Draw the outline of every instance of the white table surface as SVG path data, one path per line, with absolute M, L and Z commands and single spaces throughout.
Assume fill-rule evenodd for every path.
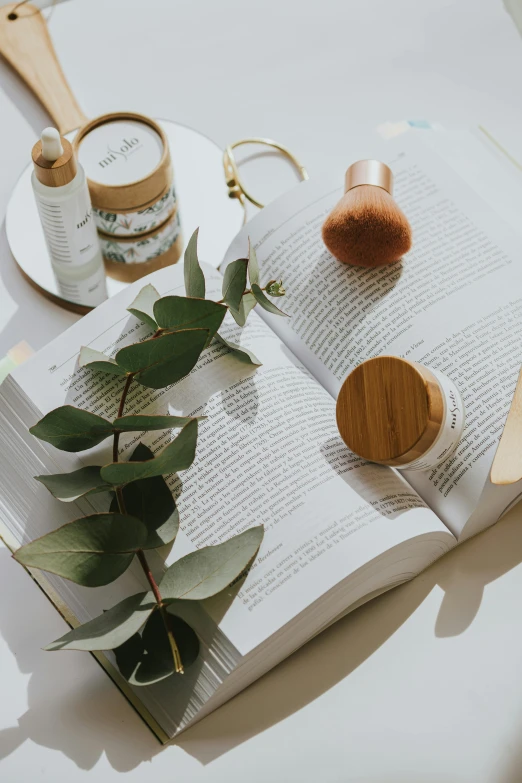
M 175 745 L 162 748 L 96 663 L 87 653 L 44 653 L 40 647 L 65 631 L 63 621 L 19 566 L 0 548 L 0 780 L 4 783 L 23 781 L 197 781 L 323 781 L 345 783 L 517 783 L 522 780 L 522 510 L 520 506 L 496 527 L 453 552 L 414 581 L 371 603 L 336 625 L 216 713 L 183 735 Z M 422 117 L 456 128 L 481 122 L 498 134 L 522 159 L 522 41 L 500 0 L 335 0 L 195 1 L 76 0 L 55 7 L 50 26 L 56 48 L 79 102 L 90 116 L 123 107 L 175 119 L 211 135 L 221 146 L 244 135 L 267 135 L 289 145 L 314 173 L 335 167 L 342 172 L 350 161 L 350 140 L 362 140 L 381 121 Z M 3 225 L 0 234 L 0 355 L 23 338 L 37 349 L 76 319 L 43 299 L 21 278 L 10 257 Z M 0 62 L 0 214 L 47 116 L 5 64 Z

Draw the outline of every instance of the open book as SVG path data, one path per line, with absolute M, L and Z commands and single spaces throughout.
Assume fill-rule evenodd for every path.
M 413 225 L 414 248 L 401 264 L 370 270 L 343 266 L 330 256 L 321 241 L 320 225 L 341 194 L 342 177 L 304 182 L 260 212 L 236 237 L 221 266 L 247 254 L 248 235 L 256 248 L 263 281 L 283 278 L 287 294 L 280 304 L 291 317 L 285 320 L 256 309 L 243 331 L 227 322 L 223 335 L 252 350 L 263 363 L 259 369 L 237 361 L 222 344 L 212 343 L 188 377 L 163 391 L 132 387 L 127 413 L 139 399 L 140 412 L 209 417 L 201 425 L 195 466 L 169 480 L 177 497 L 182 527 L 165 564 L 200 546 L 219 543 L 253 525 L 264 524 L 265 536 L 258 557 L 232 602 L 229 594 L 179 608 L 201 637 L 200 658 L 186 673 L 144 688 L 131 688 L 111 667 L 112 652 L 103 657 L 105 666 L 162 740 L 167 740 L 223 703 L 342 615 L 380 593 L 411 578 L 462 540 L 495 522 L 520 494 L 520 486 L 492 487 L 488 475 L 522 362 L 522 241 L 516 231 L 442 157 L 409 136 L 389 148 L 388 162 L 395 173 L 395 197 Z M 17 547 L 76 517 L 108 508 L 103 493 L 61 505 L 31 476 L 111 461 L 105 443 L 76 457 L 33 438 L 26 430 L 50 410 L 68 402 L 111 419 L 119 396 L 112 378 L 97 379 L 77 365 L 81 344 L 110 354 L 147 334 L 148 328 L 125 311 L 145 283 L 142 279 L 96 309 L 19 368 L 1 386 L 0 438 L 2 446 L 0 516 L 9 546 Z M 382 353 L 404 356 L 446 373 L 458 384 L 468 413 L 462 442 L 445 464 L 428 472 L 402 472 L 362 461 L 345 447 L 335 427 L 335 399 L 343 379 L 361 361 Z M 89 590 L 51 575 L 37 578 L 71 623 L 88 621 L 119 600 L 144 588 L 142 571 L 132 567 L 112 585 Z M 161 295 L 183 292 L 183 270 L 171 266 L 147 277 Z M 172 438 L 171 432 L 130 433 L 119 442 L 126 452 L 141 439 L 155 451 Z M 221 277 L 217 271 L 205 266 L 208 298 L 220 299 Z

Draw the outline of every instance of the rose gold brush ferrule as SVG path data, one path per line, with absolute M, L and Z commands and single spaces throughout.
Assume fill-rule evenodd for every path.
M 393 188 L 393 175 L 391 169 L 385 164 L 376 160 L 362 160 L 356 162 L 350 166 L 346 172 L 345 179 L 345 193 L 354 188 L 363 185 L 370 185 L 382 188 L 391 195 Z

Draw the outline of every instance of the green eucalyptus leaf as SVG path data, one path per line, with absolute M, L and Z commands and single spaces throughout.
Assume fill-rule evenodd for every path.
M 34 436 L 53 445 L 59 449 L 70 452 L 76 452 L 85 450 L 95 446 L 112 434 L 112 424 L 105 419 L 90 412 L 67 405 L 51 411 L 29 430 Z
M 48 651 L 65 650 L 74 650 L 93 651 L 114 649 L 124 643 L 139 631 L 157 604 L 151 591 L 136 594 L 126 598 L 101 615 L 70 631 L 44 648 Z
M 206 299 L 193 299 L 174 295 L 160 298 L 154 306 L 154 313 L 159 326 L 163 329 L 174 331 L 193 329 L 207 329 L 209 333 L 207 345 L 221 325 L 228 309 L 223 305 Z
M 196 449 L 198 422 L 194 419 L 182 429 L 178 436 L 153 458 L 145 461 L 135 461 L 112 463 L 102 467 L 101 478 L 111 484 L 118 485 L 126 484 L 137 480 L 174 473 L 187 469 L 194 461 Z
M 79 366 L 84 367 L 112 375 L 121 376 L 125 376 L 126 372 L 123 368 L 119 367 L 115 360 L 98 351 L 83 345 L 80 351 L 79 358 Z
M 74 520 L 18 549 L 13 555 L 16 560 L 26 566 L 45 570 L 82 585 L 92 587 L 108 584 L 122 574 L 130 564 L 136 551 L 140 548 L 147 538 L 147 530 L 141 521 L 131 516 L 111 513 L 101 513 Z
M 137 431 L 146 431 L 163 430 L 177 428 L 181 428 L 192 421 L 193 417 L 183 417 L 164 415 L 129 415 L 114 419 L 113 425 L 114 429 L 122 432 Z
M 142 288 L 132 303 L 127 309 L 132 314 L 155 330 L 158 328 L 153 312 L 154 304 L 161 296 L 151 283 Z
M 114 650 L 117 667 L 124 678 L 129 681 L 133 675 L 142 658 L 144 649 L 142 638 L 140 633 L 134 633 L 130 638 L 126 640 Z
M 116 361 L 129 372 L 137 373 L 134 377 L 142 385 L 151 388 L 160 389 L 177 382 L 187 375 L 195 366 L 208 338 L 208 331 L 204 329 L 191 329 L 163 335 L 156 339 L 151 339 L 125 347 L 116 354 Z
M 143 549 L 153 549 L 171 543 L 176 537 L 179 527 L 179 514 L 172 493 L 161 475 L 138 480 L 124 486 L 122 490 L 126 511 L 143 522 L 147 530 L 147 539 L 142 546 Z M 139 443 L 132 453 L 130 461 L 135 462 L 143 462 L 155 458 L 153 453 L 144 443 Z M 118 512 L 118 500 L 114 497 L 109 511 Z
M 80 451 L 95 446 L 116 431 L 124 432 L 162 430 L 183 427 L 194 419 L 187 417 L 151 415 L 131 415 L 117 418 L 111 423 L 99 416 L 70 406 L 64 406 L 48 414 L 36 425 L 29 431 L 37 437 L 50 443 L 58 448 L 68 451 Z M 94 472 L 86 469 L 82 472 L 76 471 L 78 480 L 95 480 Z M 56 474 L 66 476 L 71 474 Z
M 113 487 L 102 480 L 100 474 L 101 466 L 87 466 L 71 472 L 62 474 L 54 474 L 35 476 L 35 479 L 42 483 L 54 497 L 65 502 L 71 502 L 82 496 L 113 490 Z
M 233 342 L 225 339 L 222 335 L 216 333 L 215 339 L 222 344 L 226 346 L 233 355 L 240 361 L 255 366 L 261 366 L 262 362 L 248 349 L 240 346 Z
M 288 316 L 269 300 L 261 289 L 258 284 L 252 284 L 252 292 L 254 295 L 258 304 L 264 309 L 269 312 L 277 315 Z
M 197 243 L 199 228 L 194 231 L 194 232 L 186 248 L 184 256 L 184 277 L 186 294 L 188 297 L 205 298 L 205 280 L 204 275 L 199 263 L 197 249 Z
M 264 535 L 263 525 L 251 528 L 219 545 L 202 548 L 181 558 L 168 568 L 161 581 L 159 586 L 163 601 L 169 601 L 178 599 L 203 600 L 221 592 L 243 573 L 256 555 Z
M 223 278 L 222 291 L 223 300 L 234 310 L 239 310 L 242 298 L 246 288 L 248 259 L 239 259 L 232 262 L 226 267 Z
M 251 286 L 254 284 L 259 284 L 260 277 L 259 266 L 256 252 L 249 237 L 249 254 L 248 265 L 249 279 Z
M 257 302 L 254 296 L 250 291 L 243 295 L 238 311 L 230 307 L 230 312 L 236 322 L 240 327 L 244 326 L 251 310 L 256 306 Z
M 175 670 L 172 652 L 162 616 L 159 610 L 155 610 L 147 621 L 141 634 L 137 633 L 114 651 L 117 663 L 121 673 L 132 685 L 139 686 L 149 685 L 162 680 L 174 674 Z M 168 613 L 167 620 L 179 650 L 183 666 L 187 668 L 197 660 L 199 652 L 199 641 L 197 635 L 184 620 Z

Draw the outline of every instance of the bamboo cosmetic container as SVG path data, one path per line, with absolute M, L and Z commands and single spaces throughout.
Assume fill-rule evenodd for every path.
M 459 391 L 453 382 L 443 374 L 419 364 L 392 356 L 381 356 L 363 362 L 344 381 L 337 402 L 337 424 L 342 439 L 353 452 L 364 459 L 406 470 L 427 470 L 435 467 L 449 457 L 460 441 L 464 425 L 464 407 Z
M 175 263 L 179 260 L 182 248 L 181 233 L 171 160 L 167 137 L 159 124 L 144 115 L 133 113 L 112 113 L 96 118 L 81 128 L 73 141 L 78 158 L 85 170 L 108 275 L 125 282 L 130 282 L 164 266 Z

